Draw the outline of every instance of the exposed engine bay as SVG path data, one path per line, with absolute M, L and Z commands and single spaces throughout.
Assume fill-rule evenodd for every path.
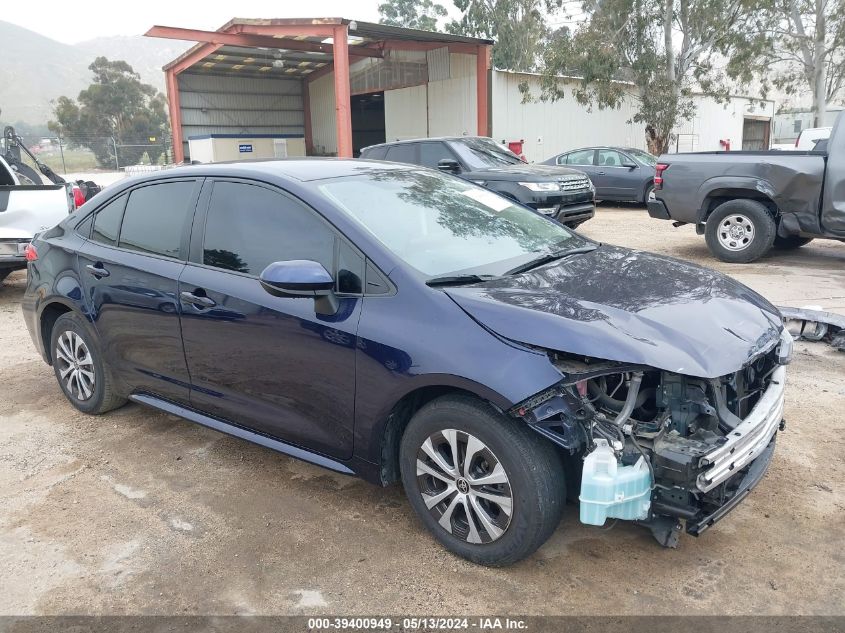
M 761 478 L 769 463 L 777 431 L 784 428 L 783 407 L 785 368 L 792 353 L 792 337 L 785 333 L 736 372 L 715 378 L 698 378 L 656 369 L 551 352 L 548 356 L 565 377 L 561 383 L 515 407 L 510 413 L 524 419 L 537 431 L 561 447 L 576 462 L 583 460 L 581 490 L 582 522 L 601 525 L 607 517 L 635 520 L 649 527 L 662 545 L 675 547 L 683 522 L 688 533 L 698 535 L 733 508 Z M 643 495 L 651 502 L 632 507 L 630 500 Z M 634 470 L 645 463 L 649 477 L 638 477 Z M 637 489 L 638 485 L 650 487 L 650 495 Z M 597 470 L 596 459 L 605 465 Z M 591 515 L 590 506 L 599 513 Z

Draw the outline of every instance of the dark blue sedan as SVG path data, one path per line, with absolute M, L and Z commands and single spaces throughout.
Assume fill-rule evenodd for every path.
M 343 473 L 356 474 L 382 486 L 401 480 L 420 521 L 451 551 L 485 565 L 505 565 L 532 553 L 556 529 L 566 500 L 581 497 L 583 522 L 597 524 L 609 517 L 639 520 L 669 545 L 682 520 L 691 535 L 710 527 L 741 500 L 766 471 L 782 416 L 784 367 L 790 352 L 777 310 L 754 292 L 717 273 L 689 264 L 592 242 L 539 213 L 472 183 L 426 168 L 379 162 L 321 159 L 192 166 L 125 181 L 94 197 L 59 225 L 38 235 L 27 250 L 29 277 L 22 308 L 30 334 L 72 406 L 89 414 L 102 414 L 131 400 Z M 641 489 L 631 498 L 632 468 Z
M 602 200 L 646 203 L 654 190 L 655 167 L 657 163 L 656 157 L 649 153 L 635 148 L 615 147 L 594 147 L 573 150 L 554 156 L 546 160 L 543 164 L 572 167 L 586 173 L 596 189 L 596 200 Z

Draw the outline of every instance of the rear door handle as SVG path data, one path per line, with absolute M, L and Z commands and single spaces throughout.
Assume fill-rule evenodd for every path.
M 606 175 L 606 172 L 604 171 L 600 171 L 599 170 L 598 175 Z
M 101 263 L 96 264 L 90 264 L 86 266 L 88 272 L 97 278 L 109 277 L 110 273 L 107 269 L 105 269 Z
M 197 295 L 190 292 L 184 291 L 180 293 L 180 295 L 183 302 L 188 303 L 201 308 L 211 308 L 216 306 L 216 302 L 210 298 L 206 296 Z

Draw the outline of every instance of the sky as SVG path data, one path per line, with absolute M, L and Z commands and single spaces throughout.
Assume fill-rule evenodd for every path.
M 38 3 L 5 1 L 0 18 L 66 44 L 73 44 L 94 38 L 121 35 L 140 35 L 155 24 L 209 30 L 215 30 L 234 17 L 246 18 L 305 17 L 341 17 L 365 21 L 378 22 L 378 0 L 248 0 L 244 2 L 226 2 L 219 0 L 146 0 L 136 3 L 122 3 L 111 0 L 84 0 L 74 3 L 74 11 L 68 11 L 68 0 L 42 0 Z

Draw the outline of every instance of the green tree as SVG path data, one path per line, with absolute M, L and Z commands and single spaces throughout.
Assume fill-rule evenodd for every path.
M 495 40 L 492 55 L 493 67 L 517 71 L 531 71 L 536 69 L 545 39 L 549 33 L 546 18 L 547 13 L 563 6 L 563 0 L 453 0 L 455 5 L 462 13 L 460 19 L 451 21 L 447 26 L 447 30 L 452 33 Z
M 840 95 L 845 81 L 845 0 L 769 0 L 765 6 L 772 34 L 773 46 L 760 58 L 761 66 L 774 69 L 773 83 L 788 94 L 811 94 L 815 126 L 822 126 L 828 103 Z
M 551 36 L 544 56 L 541 98 L 554 100 L 565 97 L 557 76 L 579 76 L 579 85 L 572 93 L 581 104 L 601 108 L 618 108 L 625 99 L 633 98 L 638 106 L 632 121 L 644 124 L 649 151 L 656 154 L 667 151 L 675 127 L 695 114 L 695 105 L 691 97 L 694 91 L 724 101 L 736 86 L 750 83 L 755 77 L 753 61 L 771 44 L 770 34 L 761 25 L 758 0 L 601 0 L 584 5 L 588 19 L 573 31 L 562 29 Z
M 70 146 L 87 147 L 94 153 L 100 166 L 111 166 L 115 163 L 114 146 L 119 146 L 119 164 L 136 164 L 145 152 L 154 163 L 159 160 L 164 151 L 163 139 L 168 128 L 166 98 L 152 86 L 141 82 L 140 77 L 126 61 L 110 61 L 104 57 L 97 57 L 89 67 L 94 76 L 94 82 L 86 89 L 80 92 L 76 100 L 63 96 L 59 97 L 54 104 L 54 119 L 47 124 L 51 130 L 65 138 Z M 133 145 L 144 145 L 152 142 L 157 144 L 150 147 L 126 147 Z
M 438 19 L 447 15 L 447 11 L 442 5 L 431 0 L 388 0 L 378 6 L 379 14 L 379 22 L 388 25 L 436 32 Z

